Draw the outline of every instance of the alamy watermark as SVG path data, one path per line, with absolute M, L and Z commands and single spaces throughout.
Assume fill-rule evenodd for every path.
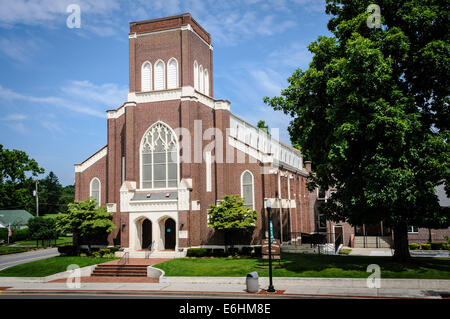
M 369 264 L 366 271 L 370 273 L 371 273 L 367 279 L 367 287 L 370 288 L 380 288 L 381 286 L 381 270 L 379 265 L 375 264 Z
M 367 7 L 366 11 L 367 13 L 371 13 L 369 16 L 366 21 L 367 26 L 372 29 L 377 28 L 381 28 L 381 10 L 379 5 L 375 4 L 371 4 Z
M 67 6 L 66 11 L 66 12 L 71 14 L 67 17 L 66 23 L 67 27 L 71 29 L 76 28 L 81 28 L 81 9 L 79 5 L 77 4 L 71 4 Z
M 69 272 L 69 275 L 66 281 L 66 284 L 67 288 L 72 289 L 80 289 L 81 287 L 81 271 L 79 266 L 75 264 L 72 264 L 67 267 L 67 272 Z

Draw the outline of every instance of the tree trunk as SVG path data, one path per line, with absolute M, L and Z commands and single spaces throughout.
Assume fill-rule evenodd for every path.
M 428 243 L 431 243 L 432 241 L 432 239 L 431 228 L 428 229 L 429 233 Z
M 407 261 L 411 258 L 409 253 L 407 225 L 406 223 L 399 223 L 393 227 L 394 237 L 394 257 L 393 255 L 394 260 L 401 262 Z

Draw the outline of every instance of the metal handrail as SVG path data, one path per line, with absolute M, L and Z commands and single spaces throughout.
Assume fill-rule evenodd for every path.
M 129 252 L 124 252 L 124 253 L 120 259 L 118 263 L 120 265 L 124 265 L 129 263 Z

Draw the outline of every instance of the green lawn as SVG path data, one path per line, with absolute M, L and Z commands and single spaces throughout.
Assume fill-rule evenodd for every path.
M 72 237 L 59 237 L 56 241 L 56 245 L 59 246 L 69 244 L 73 243 L 72 242 Z M 16 241 L 15 244 L 17 244 L 21 246 L 32 246 L 36 247 L 36 240 L 25 240 L 21 241 Z M 55 244 L 54 240 L 49 241 L 45 240 L 44 241 L 44 247 L 46 247 L 50 244 L 53 245 Z M 39 247 L 43 247 L 42 245 L 42 241 L 39 241 L 38 243 Z
M 340 278 L 366 278 L 370 275 L 366 271 L 368 264 L 379 264 L 382 278 L 408 278 L 431 279 L 450 279 L 450 260 L 445 258 L 414 258 L 411 262 L 404 264 L 393 262 L 391 257 L 338 256 L 330 255 L 296 254 L 283 254 L 281 263 L 282 267 L 273 269 L 273 277 L 317 277 Z M 165 271 L 167 276 L 244 276 L 252 271 L 257 271 L 260 276 L 268 277 L 268 269 L 260 267 L 268 264 L 267 260 L 263 263 L 261 259 L 243 258 L 182 258 L 164 262 L 154 266 Z M 278 267 L 278 260 L 272 264 Z
M 6 246 L 0 246 L 0 255 L 5 255 L 9 254 L 20 253 L 28 251 L 33 250 L 36 248 L 34 247 L 24 247 Z
M 0 277 L 42 277 L 54 274 L 59 272 L 63 272 L 67 270 L 67 266 L 74 264 L 78 265 L 79 267 L 83 267 L 91 265 L 103 263 L 117 258 L 105 258 L 83 257 L 65 257 L 59 256 L 27 263 L 11 267 L 0 271 Z

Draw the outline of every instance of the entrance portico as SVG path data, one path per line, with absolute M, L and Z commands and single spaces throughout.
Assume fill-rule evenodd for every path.
M 177 230 L 178 220 L 178 212 L 154 212 L 144 213 L 141 212 L 137 213 L 129 213 L 130 236 L 129 251 L 151 250 L 153 252 L 168 250 L 178 250 L 178 244 Z

